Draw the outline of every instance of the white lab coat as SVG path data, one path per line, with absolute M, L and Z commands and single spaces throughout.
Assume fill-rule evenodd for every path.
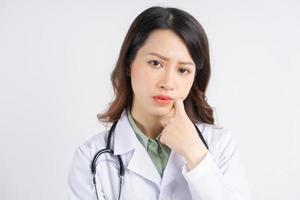
M 162 179 L 147 152 L 136 136 L 130 125 L 126 114 L 124 110 L 115 130 L 112 140 L 115 155 L 121 155 L 125 168 L 124 183 L 122 187 L 122 192 L 121 199 L 125 200 L 249 200 L 250 196 L 248 188 L 248 184 L 239 157 L 235 140 L 226 129 L 205 123 L 200 123 L 196 124 L 201 132 L 209 147 L 209 151 L 201 162 L 192 170 L 187 171 L 185 158 L 171 150 L 171 152 Z M 105 148 L 108 131 L 105 131 L 94 136 L 90 139 L 77 147 L 69 173 L 68 180 L 69 199 L 74 200 L 96 200 L 96 195 L 92 180 L 90 165 L 94 155 L 100 150 Z M 117 200 L 119 191 L 118 163 L 116 158 L 107 153 L 101 155 L 98 160 L 97 171 L 97 189 L 100 200 Z

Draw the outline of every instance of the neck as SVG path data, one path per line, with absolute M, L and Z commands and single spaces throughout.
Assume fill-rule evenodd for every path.
M 140 112 L 136 112 L 136 110 L 132 109 L 131 112 L 131 114 L 135 122 L 137 127 L 148 137 L 153 139 L 157 137 L 161 132 L 163 129 L 162 125 L 160 123 L 159 118 L 151 115 L 147 115 L 143 114 Z

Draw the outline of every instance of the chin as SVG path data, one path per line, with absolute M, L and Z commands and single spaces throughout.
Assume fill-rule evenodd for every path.
M 167 114 L 168 114 L 172 107 L 170 106 L 166 106 L 158 107 L 160 106 L 157 106 L 153 107 L 148 107 L 147 109 L 149 113 L 149 114 L 157 116 L 163 116 Z

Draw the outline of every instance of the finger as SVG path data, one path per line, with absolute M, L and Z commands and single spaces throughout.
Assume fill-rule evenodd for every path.
M 172 118 L 175 112 L 175 110 L 174 105 L 165 117 L 170 118 L 171 116 Z
M 184 106 L 183 102 L 183 99 L 181 98 L 177 98 L 179 99 L 175 99 L 174 107 L 175 111 L 174 115 L 175 113 L 175 115 L 180 114 L 186 113 L 185 112 Z

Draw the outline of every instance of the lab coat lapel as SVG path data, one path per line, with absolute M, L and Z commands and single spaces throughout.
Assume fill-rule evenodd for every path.
M 170 183 L 180 176 L 182 176 L 182 171 L 183 167 L 186 163 L 185 159 L 180 155 L 176 153 L 176 152 L 172 150 L 169 157 L 167 164 L 164 171 L 163 177 L 161 183 L 161 188 L 162 190 Z
M 160 187 L 161 178 L 151 159 L 146 150 L 140 142 L 136 136 L 131 126 L 127 117 L 126 110 L 124 110 L 115 129 L 114 150 L 114 155 L 121 155 L 124 165 L 128 169 L 141 176 L 151 181 L 157 185 L 157 187 Z M 132 150 L 134 150 L 131 156 L 123 155 Z
M 139 143 L 137 145 L 133 155 L 129 163 L 127 168 L 132 171 L 145 178 L 155 183 L 158 188 L 160 187 L 161 178 L 150 157 L 144 147 Z

